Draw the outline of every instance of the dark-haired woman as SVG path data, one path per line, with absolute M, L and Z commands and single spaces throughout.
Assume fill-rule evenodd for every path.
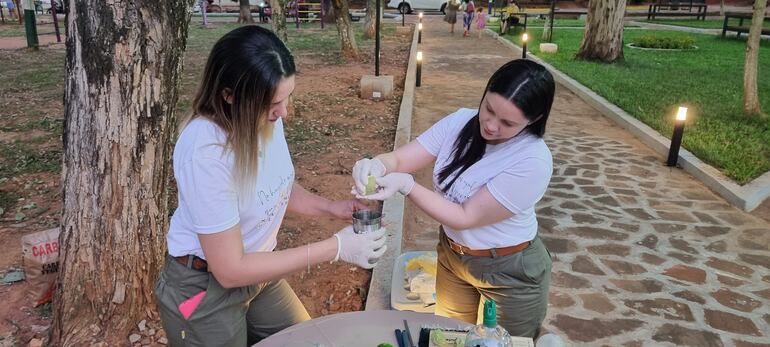
M 283 277 L 322 262 L 340 259 L 368 269 L 385 250 L 384 230 L 363 234 L 354 234 L 350 225 L 327 239 L 295 248 L 275 251 L 277 234 L 286 211 L 312 216 L 326 216 L 349 220 L 352 212 L 363 204 L 354 200 L 330 201 L 310 193 L 294 182 L 295 173 L 284 134 L 282 118 L 287 117 L 287 106 L 295 84 L 295 65 L 289 50 L 271 31 L 255 26 L 244 26 L 229 32 L 215 44 L 208 59 L 194 102 L 194 111 L 180 126 L 181 132 L 174 148 L 173 168 L 178 190 L 178 206 L 172 218 L 167 236 L 168 256 L 155 288 L 155 293 L 165 331 L 171 346 L 247 346 L 287 327 L 310 318 L 304 307 Z
M 355 182 L 354 193 L 363 198 L 383 200 L 398 192 L 409 197 L 416 205 L 441 224 L 438 248 L 437 299 L 436 314 L 476 324 L 479 304 L 485 299 L 493 299 L 497 305 L 498 323 L 513 335 L 536 337 L 546 313 L 551 266 L 550 255 L 538 236 L 538 225 L 535 215 L 535 205 L 546 191 L 552 172 L 552 156 L 543 138 L 554 95 L 555 86 L 551 74 L 542 66 L 528 60 L 514 60 L 502 66 L 489 80 L 478 109 L 461 109 L 443 118 L 412 142 L 394 151 L 358 161 L 352 170 Z M 417 184 L 410 173 L 434 163 L 433 180 L 435 191 Z M 373 195 L 362 196 L 369 175 L 375 176 L 379 191 Z

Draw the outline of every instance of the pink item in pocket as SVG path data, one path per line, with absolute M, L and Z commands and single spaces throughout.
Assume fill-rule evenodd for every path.
M 178 308 L 184 319 L 187 320 L 192 314 L 203 299 L 205 297 L 206 291 L 202 291 L 179 304 Z

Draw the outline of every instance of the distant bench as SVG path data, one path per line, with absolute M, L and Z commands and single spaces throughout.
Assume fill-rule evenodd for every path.
M 732 31 L 737 33 L 737 37 L 740 37 L 740 33 L 749 33 L 750 28 L 747 24 L 745 27 L 743 23 L 745 19 L 748 19 L 750 25 L 752 18 L 752 13 L 743 12 L 743 13 L 734 12 L 732 13 L 725 13 L 722 33 L 722 37 L 726 36 L 727 31 Z M 729 25 L 729 18 L 739 19 L 739 22 L 737 26 Z M 770 28 L 763 28 L 761 33 L 764 35 L 770 35 Z M 770 17 L 765 17 L 764 20 L 766 22 L 770 21 Z
M 694 16 L 700 20 L 705 20 L 708 8 L 704 1 L 696 2 L 691 0 L 689 1 L 670 1 L 651 4 L 648 6 L 647 20 L 653 20 L 657 17 L 679 17 Z M 691 11 L 694 9 L 698 10 L 695 12 Z M 687 13 L 683 11 L 687 9 Z

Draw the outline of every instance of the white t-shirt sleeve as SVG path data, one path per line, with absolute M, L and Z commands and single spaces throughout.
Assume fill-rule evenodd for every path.
M 211 234 L 223 231 L 230 228 L 239 223 L 238 197 L 235 189 L 231 172 L 225 163 L 220 160 L 209 158 L 196 158 L 184 164 L 176 174 L 177 184 L 180 195 L 186 201 L 187 214 L 191 219 L 195 232 L 201 234 Z
M 458 127 L 462 127 L 468 122 L 461 119 L 463 108 L 443 118 L 433 125 L 416 139 L 431 155 L 438 156 L 440 150 L 445 141 L 450 137 L 454 138 L 453 133 Z M 458 124 L 458 122 L 462 122 L 462 124 Z
M 506 208 L 515 214 L 519 214 L 533 207 L 541 199 L 545 192 L 549 183 L 552 172 L 551 163 L 541 158 L 531 157 L 518 162 L 515 166 L 500 173 L 487 183 L 487 188 L 496 200 Z

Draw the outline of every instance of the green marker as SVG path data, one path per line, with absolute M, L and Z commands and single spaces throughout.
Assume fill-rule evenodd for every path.
M 370 195 L 376 192 L 376 184 L 375 177 L 371 175 L 368 176 L 368 181 L 366 186 L 365 195 Z

